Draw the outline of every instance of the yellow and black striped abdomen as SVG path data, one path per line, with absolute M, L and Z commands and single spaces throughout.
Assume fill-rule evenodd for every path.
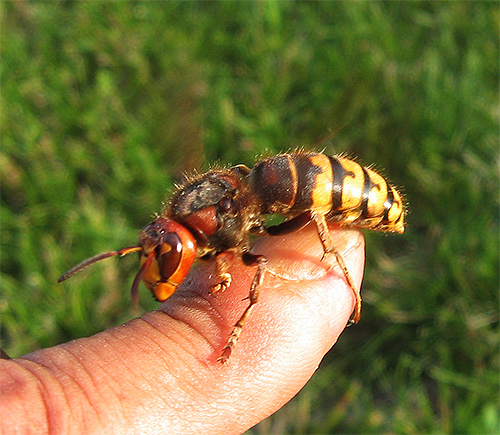
M 271 214 L 277 213 L 292 216 L 307 211 L 315 211 L 326 216 L 328 220 L 335 221 L 345 225 L 363 227 L 383 231 L 404 232 L 404 206 L 400 194 L 377 172 L 363 167 L 354 161 L 344 157 L 332 157 L 319 153 L 289 153 L 271 157 L 258 162 L 252 170 L 249 177 L 252 190 L 259 198 L 262 213 Z

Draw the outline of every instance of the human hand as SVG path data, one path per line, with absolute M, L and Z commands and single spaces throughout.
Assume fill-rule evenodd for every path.
M 314 224 L 286 236 L 259 238 L 252 251 L 269 257 L 269 267 L 290 280 L 266 275 L 259 299 L 227 364 L 216 362 L 232 328 L 248 303 L 246 299 L 255 270 L 235 259 L 230 271 L 234 280 L 227 290 L 214 296 L 208 295 L 214 272 L 214 262 L 201 263 L 193 269 L 177 292 L 159 307 L 159 311 L 147 312 L 140 318 L 92 336 L 35 352 L 16 360 L 0 360 L 0 433 L 104 433 L 108 434 L 147 433 L 208 433 L 239 434 L 273 413 L 286 403 L 304 386 L 345 327 L 354 308 L 354 295 L 337 264 L 327 272 L 320 260 L 323 253 Z M 343 257 L 355 282 L 360 285 L 364 261 L 364 243 L 360 231 L 344 229 L 333 233 L 335 245 Z

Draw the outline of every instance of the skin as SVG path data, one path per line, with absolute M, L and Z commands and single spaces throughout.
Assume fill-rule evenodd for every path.
M 238 434 L 250 428 L 283 406 L 305 385 L 347 324 L 354 307 L 354 297 L 339 267 L 330 258 L 321 263 L 322 250 L 315 227 L 309 225 L 302 230 L 288 235 L 260 238 L 251 251 L 268 256 L 270 267 L 283 277 L 266 275 L 259 299 L 227 364 L 220 364 L 217 359 L 235 322 L 248 302 L 244 301 L 254 272 L 235 257 L 231 262 L 232 285 L 215 297 L 208 294 L 215 269 L 213 261 L 196 265 L 177 292 L 154 312 L 148 312 L 139 318 L 96 335 L 35 352 L 18 359 L 0 361 L 0 434 L 29 433 L 183 434 L 187 433 Z M 338 230 L 332 226 L 335 245 L 343 257 L 356 283 L 360 286 L 364 261 L 364 240 L 357 230 Z M 326 271 L 327 261 L 335 265 Z

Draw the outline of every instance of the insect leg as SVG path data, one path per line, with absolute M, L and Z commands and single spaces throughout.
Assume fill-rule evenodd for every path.
M 216 255 L 216 274 L 219 281 L 218 283 L 210 287 L 210 294 L 213 295 L 218 292 L 226 290 L 230 285 L 232 281 L 232 275 L 228 272 L 229 266 L 229 257 L 233 255 L 229 252 L 222 252 Z
M 243 253 L 243 260 L 247 266 L 257 266 L 257 271 L 252 282 L 248 298 L 250 302 L 249 304 L 239 319 L 234 326 L 226 344 L 222 351 L 221 355 L 218 359 L 219 362 L 226 363 L 241 334 L 242 329 L 248 318 L 254 305 L 257 303 L 260 290 L 267 266 L 267 258 L 262 255 L 257 255 L 249 253 Z
M 318 233 L 324 252 L 322 259 L 323 261 L 328 254 L 333 254 L 335 257 L 337 262 L 341 268 L 348 283 L 354 293 L 356 299 L 356 303 L 354 313 L 352 320 L 355 324 L 359 321 L 361 313 L 361 304 L 362 300 L 359 288 L 355 284 L 350 274 L 343 258 L 340 253 L 336 250 L 324 215 L 314 211 L 311 211 L 311 216 L 317 227 Z
M 282 235 L 290 233 L 299 230 L 307 225 L 312 219 L 311 212 L 307 211 L 295 217 L 280 224 L 271 226 L 266 228 L 267 233 L 274 236 L 277 235 Z

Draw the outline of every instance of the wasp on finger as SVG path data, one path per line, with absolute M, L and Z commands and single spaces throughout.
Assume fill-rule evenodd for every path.
M 164 301 L 174 293 L 188 273 L 195 260 L 215 258 L 218 282 L 211 286 L 212 294 L 227 289 L 231 283 L 231 276 L 228 270 L 228 253 L 238 253 L 246 265 L 257 267 L 249 292 L 249 303 L 234 327 L 218 360 L 223 363 L 227 362 L 238 340 L 244 325 L 258 299 L 260 290 L 267 268 L 267 257 L 250 252 L 250 235 L 276 235 L 298 230 L 312 221 L 316 226 L 325 256 L 333 254 L 356 298 L 356 303 L 352 321 L 358 322 L 361 311 L 361 297 L 359 288 L 355 285 L 342 257 L 336 250 L 328 230 L 327 222 L 332 221 L 342 225 L 382 231 L 404 233 L 405 207 L 399 192 L 378 173 L 342 156 L 328 156 L 322 153 L 304 152 L 291 152 L 270 157 L 257 162 L 252 169 L 241 164 L 226 170 L 215 170 L 190 178 L 176 190 L 163 212 L 140 232 L 138 245 L 100 254 L 85 260 L 62 275 L 57 282 L 62 282 L 87 266 L 106 258 L 139 252 L 140 268 L 133 282 L 131 291 L 133 301 L 137 302 L 139 285 L 142 280 L 158 301 Z M 282 214 L 286 220 L 279 225 L 266 227 L 264 217 L 269 214 Z

